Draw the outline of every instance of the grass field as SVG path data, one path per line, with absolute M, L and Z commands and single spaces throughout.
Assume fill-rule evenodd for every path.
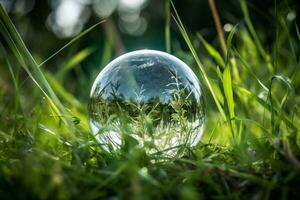
M 244 18 L 243 23 L 235 25 L 225 38 L 219 37 L 225 47 L 219 50 L 198 33 L 191 33 L 172 4 L 167 3 L 165 32 L 166 50 L 186 62 L 198 76 L 203 86 L 205 96 L 207 116 L 203 138 L 195 148 L 188 148 L 184 156 L 165 159 L 146 154 L 144 149 L 130 143 L 126 147 L 114 153 L 107 153 L 95 139 L 91 133 L 88 123 L 87 102 L 75 97 L 76 87 L 71 87 L 65 82 L 72 79 L 71 71 L 90 54 L 91 49 L 82 49 L 71 55 L 57 71 L 50 70 L 47 66 L 49 60 L 55 60 L 55 56 L 83 38 L 105 21 L 100 22 L 84 31 L 47 59 L 38 63 L 33 56 L 34 52 L 27 48 L 4 8 L 0 4 L 0 152 L 0 199 L 168 199 L 300 199 L 300 135 L 299 131 L 300 119 L 300 56 L 300 33 L 296 21 L 286 17 L 290 10 L 286 3 L 279 3 L 275 10 L 276 18 L 270 20 L 276 21 L 272 41 L 264 41 L 264 32 L 254 27 L 246 0 L 240 0 L 240 6 Z M 176 46 L 170 36 L 170 23 L 175 23 L 185 43 L 186 47 L 182 49 Z M 79 72 L 80 85 L 93 82 L 80 77 Z M 111 53 L 103 54 L 103 60 L 112 60 Z M 183 51 L 187 47 L 189 51 Z

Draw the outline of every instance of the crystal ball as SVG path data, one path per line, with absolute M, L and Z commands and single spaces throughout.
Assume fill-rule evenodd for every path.
M 109 63 L 99 74 L 94 82 L 90 93 L 89 110 L 89 121 L 92 132 L 98 142 L 102 145 L 103 149 L 109 152 L 119 150 L 125 146 L 137 146 L 145 149 L 147 154 L 157 154 L 165 156 L 175 156 L 183 153 L 186 147 L 192 147 L 196 145 L 202 137 L 205 120 L 205 107 L 203 94 L 199 80 L 190 68 L 183 62 L 177 58 L 169 54 L 160 51 L 150 50 L 140 50 L 127 53 L 118 57 Z

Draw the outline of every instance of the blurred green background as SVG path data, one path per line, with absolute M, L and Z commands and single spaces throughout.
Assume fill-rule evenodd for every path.
M 71 57 L 82 50 L 86 50 L 80 55 L 84 57 L 82 62 L 76 63 L 76 67 L 72 66 L 68 75 L 62 80 L 75 96 L 86 103 L 92 82 L 99 71 L 114 57 L 125 52 L 141 49 L 153 49 L 165 51 L 165 1 L 158 0 L 44 0 L 0 0 L 1 4 L 5 7 L 16 26 L 21 36 L 37 61 L 40 62 L 55 52 L 81 31 L 105 18 L 106 22 L 92 31 L 70 47 L 61 52 L 46 65 L 47 69 L 53 72 L 57 71 Z M 218 48 L 217 34 L 207 0 L 175 0 L 174 3 L 188 31 L 194 34 L 198 32 L 208 41 Z M 276 20 L 272 20 L 275 16 L 275 1 L 270 0 L 264 1 L 252 0 L 248 3 L 254 25 L 268 48 L 268 41 L 274 41 Z M 222 1 L 216 0 L 217 5 L 224 28 L 225 33 L 229 32 L 234 25 L 244 23 L 239 0 Z M 171 25 L 172 48 L 174 54 L 184 59 L 194 69 L 193 59 L 185 54 L 180 53 L 181 49 L 187 52 L 187 48 L 174 22 Z M 277 5 L 287 10 L 287 20 L 295 21 L 299 10 L 299 4 L 298 0 L 290 1 L 277 1 Z M 8 82 L 3 80 L 6 76 L 1 75 L 1 87 L 10 87 Z M 204 50 L 200 56 L 206 57 Z M 7 70 L 1 70 L 1 74 L 6 73 Z M 195 45 L 200 44 L 196 40 Z

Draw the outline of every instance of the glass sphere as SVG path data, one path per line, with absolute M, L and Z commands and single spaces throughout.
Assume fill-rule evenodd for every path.
M 143 148 L 149 154 L 158 154 L 166 156 L 174 156 L 182 153 L 182 147 L 191 147 L 196 145 L 199 141 L 203 133 L 205 118 L 204 99 L 199 80 L 189 67 L 183 62 L 177 58 L 169 54 L 163 52 L 151 50 L 140 50 L 125 54 L 117 58 L 108 64 L 100 73 L 93 84 L 90 95 L 89 112 L 90 127 L 97 140 L 102 144 L 104 149 L 108 151 L 115 151 L 129 144 Z

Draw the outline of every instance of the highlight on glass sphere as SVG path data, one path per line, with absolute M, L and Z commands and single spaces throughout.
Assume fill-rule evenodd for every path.
M 190 68 L 183 62 L 177 58 L 169 54 L 163 52 L 152 50 L 138 50 L 122 55 L 111 62 L 103 69 L 97 77 L 91 89 L 89 107 L 89 114 L 90 126 L 93 133 L 98 142 L 103 145 L 103 149 L 110 152 L 120 149 L 128 141 L 144 149 L 147 154 L 157 154 L 169 157 L 175 156 L 183 153 L 185 148 L 195 146 L 201 138 L 203 133 L 205 118 L 205 114 L 204 99 L 199 80 Z

